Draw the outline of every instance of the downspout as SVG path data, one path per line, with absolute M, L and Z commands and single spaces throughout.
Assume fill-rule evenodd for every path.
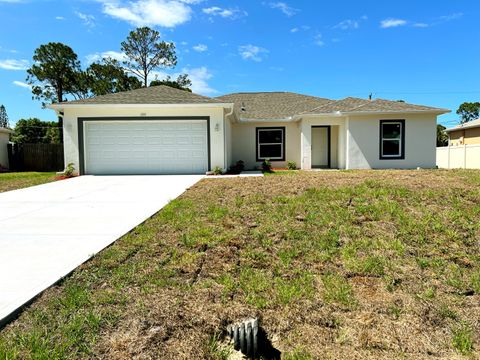
M 64 172 L 66 168 L 65 163 L 66 165 L 66 158 L 65 149 L 64 147 L 65 141 L 64 118 L 64 112 L 60 110 L 56 109 L 54 109 L 54 110 L 56 114 L 59 119 L 61 118 L 62 120 L 62 127 L 61 131 L 62 137 L 62 145 L 64 149 L 64 171 L 60 172 L 62 173 Z
M 230 112 L 225 114 L 224 117 L 224 122 L 223 126 L 224 132 L 224 157 L 225 171 L 228 171 L 228 159 L 229 155 L 228 150 L 227 135 L 226 126 L 226 122 L 230 120 L 226 119 L 233 114 L 234 110 L 234 105 L 232 105 L 230 109 Z M 230 135 L 231 133 L 231 128 L 230 130 Z

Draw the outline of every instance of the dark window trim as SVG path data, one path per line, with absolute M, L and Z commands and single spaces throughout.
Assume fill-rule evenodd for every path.
M 273 127 L 257 127 L 255 128 L 256 138 L 255 144 L 256 150 L 256 161 L 259 162 L 263 162 L 263 161 L 268 158 L 260 158 L 259 155 L 259 130 L 282 130 L 283 132 L 282 140 L 283 148 L 283 155 L 281 159 L 269 159 L 272 161 L 285 161 L 286 153 L 286 127 L 276 126 Z
M 403 119 L 392 119 L 390 120 L 380 120 L 379 145 L 379 159 L 382 160 L 404 160 L 405 158 L 405 120 Z M 401 144 L 400 155 L 398 156 L 383 156 L 382 153 L 382 148 L 383 128 L 383 124 L 385 124 L 386 123 L 401 123 L 401 129 L 402 127 L 401 136 Z
M 330 169 L 331 167 L 331 126 L 329 125 L 313 125 L 312 128 L 327 128 L 328 154 L 328 161 L 327 168 Z M 325 168 L 322 166 L 314 166 L 312 163 L 312 167 L 315 168 Z
M 84 140 L 84 123 L 91 121 L 131 121 L 140 120 L 144 121 L 175 120 L 205 120 L 207 123 L 207 134 L 208 170 L 211 170 L 211 150 L 210 127 L 210 116 L 163 116 L 149 117 L 140 116 L 136 117 L 77 117 L 78 131 L 79 161 L 79 175 L 85 175 L 85 160 L 84 151 L 85 147 Z

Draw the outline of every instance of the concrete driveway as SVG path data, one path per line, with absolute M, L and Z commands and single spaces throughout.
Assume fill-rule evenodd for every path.
M 22 306 L 94 255 L 155 213 L 203 177 L 194 175 L 172 176 L 85 176 L 3 193 L 0 193 L 0 327 Z

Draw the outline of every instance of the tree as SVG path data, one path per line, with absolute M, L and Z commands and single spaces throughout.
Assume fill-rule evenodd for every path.
M 16 123 L 12 137 L 12 142 L 21 144 L 22 143 L 61 143 L 59 123 L 55 122 L 46 122 L 42 121 L 37 118 L 30 118 L 28 119 L 21 119 Z
M 76 53 L 68 46 L 61 43 L 55 43 L 51 42 L 45 45 L 42 45 L 35 50 L 33 58 L 34 62 L 31 68 L 27 70 L 28 75 L 27 81 L 32 87 L 33 99 L 42 100 L 44 106 L 45 101 L 51 103 L 63 102 L 66 95 L 70 94 L 76 98 L 80 98 L 83 96 L 78 86 L 79 74 L 81 73 L 80 62 Z
M 156 79 L 150 82 L 150 86 L 154 86 L 163 85 L 172 87 L 178 89 L 187 91 L 192 92 L 191 88 L 192 84 L 191 80 L 189 79 L 187 74 L 183 74 L 178 76 L 176 80 L 172 80 L 172 78 L 168 75 L 164 80 L 160 80 Z
M 135 76 L 129 76 L 119 64 L 117 60 L 111 59 L 104 59 L 102 63 L 93 63 L 86 69 L 87 83 L 87 87 L 91 95 L 96 96 L 136 89 L 142 87 L 141 81 Z
M 448 144 L 448 136 L 445 132 L 446 127 L 442 125 L 438 124 L 437 125 L 437 147 L 441 147 L 449 145 Z
M 462 124 L 479 118 L 480 116 L 480 102 L 463 102 L 459 107 L 456 112 L 461 117 L 460 122 Z
M 128 71 L 140 77 L 143 81 L 143 86 L 148 87 L 148 76 L 151 71 L 160 68 L 172 68 L 176 65 L 177 61 L 175 50 L 175 45 L 164 41 L 160 41 L 160 33 L 148 27 L 140 27 L 135 30 L 130 32 L 126 40 L 121 43 L 121 49 L 129 59 L 123 62 Z
M 1 104 L 0 109 L 0 128 L 8 128 L 9 126 L 9 121 L 5 106 Z

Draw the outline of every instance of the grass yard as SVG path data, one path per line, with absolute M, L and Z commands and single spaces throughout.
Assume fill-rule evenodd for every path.
M 106 358 L 111 359 L 227 359 L 231 350 L 222 339 L 227 324 L 256 315 L 283 359 L 453 359 L 480 358 L 480 171 L 369 171 L 299 172 L 261 178 L 205 179 L 150 219 L 78 269 L 60 284 L 48 290 L 14 322 L 0 332 L 0 359 Z
M 10 173 L 0 173 L 0 192 L 3 192 L 23 188 L 50 182 L 55 180 L 55 172 L 14 172 Z

